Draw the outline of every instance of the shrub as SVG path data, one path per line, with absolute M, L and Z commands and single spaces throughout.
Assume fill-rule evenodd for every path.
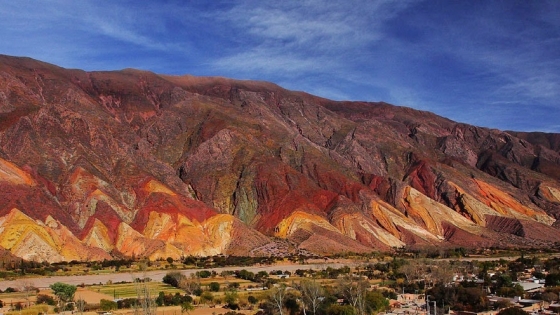
M 118 300 L 117 303 L 117 308 L 120 309 L 127 309 L 132 308 L 136 305 L 138 305 L 138 300 L 135 298 L 125 298 L 127 299 Z
M 248 298 L 248 302 L 253 305 L 257 304 L 258 303 L 258 299 L 254 296 L 253 295 L 249 295 Z
M 211 282 L 209 285 L 209 287 L 210 291 L 214 292 L 218 292 L 220 289 L 220 284 L 217 282 Z
M 197 271 L 196 274 L 198 276 L 201 278 L 208 278 L 213 274 L 209 271 L 207 270 L 203 270 L 201 271 Z
M 343 305 L 345 306 L 337 305 L 336 304 L 328 307 L 326 311 L 327 311 L 326 314 L 329 315 L 355 315 L 355 312 L 354 308 L 350 305 Z
M 100 309 L 104 311 L 108 311 L 112 310 L 117 309 L 117 303 L 113 301 L 104 299 L 101 299 L 100 302 Z
M 36 304 L 43 304 L 52 305 L 52 306 L 56 305 L 56 302 L 53 297 L 48 295 L 42 294 L 38 294 L 36 300 Z
M 207 304 L 212 302 L 214 298 L 211 292 L 205 291 L 200 295 L 200 302 L 203 304 Z
M 182 279 L 186 278 L 186 276 L 180 273 L 181 272 L 169 272 L 164 276 L 162 281 L 165 283 L 170 285 L 174 287 L 179 287 L 179 285 Z
M 512 307 L 504 309 L 497 313 L 497 315 L 529 315 L 529 313 L 519 308 L 515 307 Z

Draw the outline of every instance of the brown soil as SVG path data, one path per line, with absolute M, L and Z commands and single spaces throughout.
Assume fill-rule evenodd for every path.
M 75 294 L 75 300 L 82 299 L 86 301 L 86 303 L 91 304 L 97 304 L 99 303 L 101 299 L 114 300 L 113 296 L 97 292 L 92 291 L 84 288 L 78 288 L 78 289 Z

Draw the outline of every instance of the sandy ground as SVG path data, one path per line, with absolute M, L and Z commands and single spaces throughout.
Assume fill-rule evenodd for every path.
M 101 298 L 102 299 L 111 300 L 111 302 L 114 298 L 113 296 L 93 291 L 89 290 L 85 288 L 78 288 L 74 296 L 76 300 L 83 299 L 86 303 L 91 304 L 95 304 L 100 303 Z

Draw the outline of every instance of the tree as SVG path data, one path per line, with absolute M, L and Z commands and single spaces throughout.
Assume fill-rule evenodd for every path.
M 172 271 L 174 272 L 169 272 L 163 277 L 162 281 L 165 283 L 170 285 L 174 287 L 179 287 L 180 284 L 182 280 L 186 278 L 186 276 L 181 273 L 177 271 Z
M 162 291 L 160 291 L 158 295 L 158 296 L 155 301 L 158 306 L 164 306 L 165 304 L 165 293 Z
M 258 303 L 259 299 L 258 301 L 258 298 L 252 295 L 249 295 L 247 299 L 249 303 L 253 305 L 257 303 Z
M 542 295 L 542 300 L 543 300 L 550 303 L 553 301 L 559 300 L 558 299 L 558 294 L 557 294 L 553 292 L 544 292 Z
M 355 281 L 348 277 L 343 279 L 339 280 L 339 288 L 340 294 L 344 296 L 345 300 L 355 309 L 357 315 L 362 315 L 366 314 L 366 295 L 369 284 L 367 281 L 361 280 Z
M 194 306 L 190 303 L 192 302 L 185 302 L 181 304 L 181 313 L 185 313 L 189 314 L 190 312 L 190 311 L 194 310 Z
M 329 306 L 326 310 L 326 314 L 329 315 L 355 315 L 355 309 L 350 305 L 345 305 L 343 306 L 341 305 L 334 304 Z
M 79 298 L 78 299 L 75 303 L 76 309 L 80 315 L 82 315 L 85 309 L 87 303 L 83 299 Z
M 497 275 L 496 283 L 498 288 L 505 287 L 512 287 L 513 285 L 512 279 L 511 279 L 510 275 L 504 273 Z
M 427 294 L 431 296 L 430 301 L 436 301 L 438 305 L 449 305 L 453 310 L 460 311 L 481 312 L 489 309 L 489 302 L 484 290 L 477 286 L 467 287 L 462 286 L 470 283 L 466 282 L 461 285 L 453 287 L 446 286 L 441 283 L 436 284 L 435 286 L 427 291 Z
M 282 283 L 274 287 L 270 292 L 269 299 L 272 303 L 280 315 L 283 315 L 283 309 L 286 298 L 287 289 L 286 284 Z
M 224 301 L 228 306 L 228 308 L 233 309 L 238 309 L 239 307 L 237 301 L 238 297 L 237 290 L 235 289 L 230 289 L 225 291 L 224 300 Z
M 374 291 L 370 291 L 366 293 L 365 301 L 366 307 L 366 312 L 369 314 L 373 312 L 377 313 L 378 312 L 388 310 L 390 305 L 389 304 L 389 300 L 383 296 L 383 295 L 380 291 L 376 290 Z
M 103 311 L 108 311 L 112 310 L 117 309 L 117 303 L 113 301 L 105 299 L 101 299 L 100 302 L 100 309 Z
M 436 282 L 446 284 L 450 282 L 453 278 L 453 273 L 454 275 L 453 269 L 451 265 L 448 261 L 438 261 L 437 264 L 436 262 L 432 268 L 431 267 L 432 271 L 431 276 Z
M 49 305 L 54 306 L 56 305 L 56 301 L 49 295 L 42 294 L 38 294 L 36 298 L 36 304 L 45 304 Z
M 29 298 L 31 293 L 36 291 L 40 291 L 35 287 L 33 282 L 29 280 L 25 279 L 20 279 L 17 286 L 19 291 L 24 293 L 24 297 L 26 301 L 26 307 L 30 306 Z
M 206 278 L 210 278 L 208 277 L 212 276 L 212 272 L 211 272 L 207 270 L 203 270 L 201 271 L 197 271 L 196 274 L 198 277 L 205 279 Z
M 73 285 L 63 283 L 59 282 L 57 282 L 51 285 L 50 286 L 50 287 L 54 294 L 58 298 L 59 302 L 59 310 L 62 310 L 66 304 L 67 303 L 73 300 L 74 295 L 77 289 L 77 287 Z
M 191 274 L 191 278 L 184 277 L 180 279 L 179 284 L 178 284 L 181 289 L 185 290 L 187 294 L 192 295 L 196 295 L 195 293 L 200 290 L 200 280 L 195 274 Z
M 508 297 L 522 296 L 526 293 L 525 292 L 523 288 L 520 284 L 516 283 L 516 284 L 510 287 L 505 286 L 500 288 L 498 291 L 498 295 Z
M 300 309 L 300 306 L 298 302 L 298 296 L 296 293 L 295 295 L 293 291 L 290 291 L 287 295 L 286 299 L 285 300 L 284 305 L 289 312 L 290 315 L 294 315 L 299 313 Z
M 220 275 L 221 276 L 226 280 L 227 280 L 227 278 L 233 274 L 233 271 L 229 270 L 225 270 L 221 272 Z
M 559 286 L 560 284 L 560 273 L 549 273 L 545 278 L 545 286 L 548 287 Z
M 214 297 L 211 292 L 207 291 L 204 291 L 200 296 L 200 302 L 203 304 L 208 304 L 213 302 L 214 298 Z
M 137 296 L 137 304 L 135 305 L 134 312 L 135 315 L 157 315 L 157 305 L 155 301 L 154 295 L 149 285 L 149 281 L 146 280 L 146 276 L 144 279 L 135 279 L 134 284 Z
M 497 313 L 497 315 L 530 315 L 527 312 L 519 308 L 515 307 L 511 307 L 502 310 Z
M 305 279 L 300 282 L 300 291 L 302 295 L 302 300 L 304 304 L 304 308 L 310 310 L 311 314 L 316 315 L 321 302 L 321 298 L 323 297 L 323 289 L 320 284 L 316 281 L 309 280 Z
M 418 260 L 414 259 L 416 260 L 411 260 L 406 263 L 398 268 L 399 272 L 405 275 L 407 282 L 412 282 L 417 280 L 421 278 L 423 275 L 425 271 L 426 262 Z
M 220 289 L 220 284 L 217 282 L 211 282 L 209 285 L 209 290 L 213 292 L 218 292 Z

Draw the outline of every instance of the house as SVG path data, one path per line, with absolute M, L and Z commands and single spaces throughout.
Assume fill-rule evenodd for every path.
M 540 281 L 534 281 L 532 282 L 514 282 L 514 284 L 518 284 L 522 287 L 524 291 L 529 293 L 536 292 L 540 291 L 545 285 L 544 283 L 540 283 Z

